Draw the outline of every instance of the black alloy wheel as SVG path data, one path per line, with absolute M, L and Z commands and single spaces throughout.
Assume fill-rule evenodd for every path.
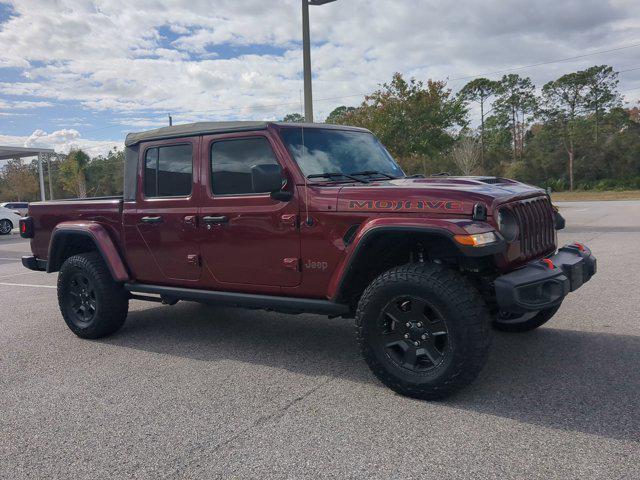
M 69 314 L 74 324 L 81 328 L 83 328 L 90 324 L 96 313 L 97 306 L 95 289 L 90 279 L 83 272 L 77 272 L 71 278 L 69 282 L 68 300 L 70 303 Z
M 382 312 L 380 334 L 386 353 L 393 362 L 399 366 L 417 373 L 429 371 L 439 366 L 446 357 L 448 350 L 448 331 L 446 322 L 436 308 L 423 298 L 412 296 L 407 296 L 394 299 L 386 305 Z

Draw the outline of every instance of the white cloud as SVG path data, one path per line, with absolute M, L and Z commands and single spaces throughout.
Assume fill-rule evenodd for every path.
M 55 105 L 51 102 L 45 101 L 6 101 L 0 98 L 0 109 L 23 110 L 28 109 L 32 109 L 46 107 L 51 107 Z
M 282 117 L 285 113 L 300 110 L 301 66 L 299 1 L 288 0 L 215 0 L 138 0 L 91 1 L 87 0 L 22 0 L 12 2 L 15 15 L 0 26 L 0 65 L 18 67 L 25 77 L 21 82 L 3 81 L 0 68 L 0 95 L 26 98 L 21 103 L 39 103 L 43 106 L 62 101 L 75 101 L 92 110 L 135 115 L 133 126 L 143 127 L 168 111 L 180 118 L 241 118 Z M 318 117 L 325 115 L 336 105 L 359 103 L 362 94 L 389 80 L 395 70 L 422 78 L 451 78 L 499 70 L 507 67 L 550 60 L 632 43 L 640 37 L 640 14 L 635 0 L 488 0 L 484 2 L 464 0 L 454 3 L 426 0 L 399 0 L 392 2 L 356 0 L 343 0 L 320 7 L 311 7 L 313 40 L 319 43 L 313 49 L 314 89 Z M 619 69 L 637 65 L 639 47 L 567 63 L 555 64 L 520 72 L 531 75 L 538 85 L 572 69 L 608 62 Z M 226 44 L 246 50 L 246 46 L 277 46 L 285 51 L 281 54 L 254 54 L 229 59 L 218 53 Z M 621 75 L 621 89 L 640 88 L 640 70 Z M 458 89 L 465 81 L 453 81 L 450 86 Z M 640 89 L 628 94 L 637 99 Z
M 82 149 L 91 156 L 103 155 L 113 148 L 122 148 L 122 142 L 114 141 L 100 141 L 84 139 L 76 129 L 65 129 L 56 131 L 49 133 L 38 129 L 28 136 L 22 136 L 0 135 L 0 145 L 6 145 L 24 147 L 29 147 L 52 148 L 59 153 L 67 153 L 72 149 L 78 148 Z

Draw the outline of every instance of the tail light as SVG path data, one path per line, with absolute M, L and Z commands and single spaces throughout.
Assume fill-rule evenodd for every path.
M 20 234 L 22 238 L 33 238 L 34 234 L 33 221 L 33 217 L 24 217 L 19 220 L 19 224 Z

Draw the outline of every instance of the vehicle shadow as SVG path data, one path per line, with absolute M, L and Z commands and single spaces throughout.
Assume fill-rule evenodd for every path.
M 465 410 L 504 417 L 536 425 L 580 432 L 618 439 L 640 442 L 640 337 L 545 328 L 524 334 L 494 334 L 491 356 L 479 379 L 470 387 L 444 402 L 448 405 Z M 333 376 L 370 384 L 376 388 L 383 388 L 372 375 L 360 357 L 355 341 L 352 321 L 309 315 L 292 316 L 266 312 L 181 303 L 173 307 L 163 307 L 132 311 L 124 328 L 119 334 L 101 341 L 107 344 L 210 362 L 229 360 L 259 364 L 312 376 Z

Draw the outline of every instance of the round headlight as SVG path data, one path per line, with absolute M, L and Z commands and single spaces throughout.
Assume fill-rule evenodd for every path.
M 498 228 L 500 232 L 503 236 L 507 242 L 511 242 L 515 241 L 518 237 L 519 230 L 518 223 L 514 215 L 510 211 L 505 209 L 501 209 L 498 213 Z

